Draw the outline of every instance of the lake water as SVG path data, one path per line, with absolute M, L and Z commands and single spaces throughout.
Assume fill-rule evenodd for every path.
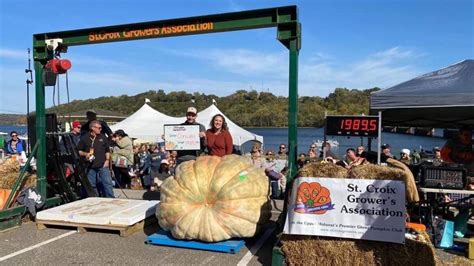
M 400 150 L 406 148 L 411 150 L 415 149 L 418 151 L 422 148 L 426 150 L 431 151 L 434 146 L 443 146 L 446 140 L 442 138 L 417 136 L 384 132 L 382 134 L 382 143 L 388 143 L 392 148 L 392 153 L 398 157 Z M 270 150 L 277 151 L 280 144 L 288 142 L 288 128 L 245 128 L 248 130 L 264 137 L 264 150 Z M 309 147 L 312 142 L 318 140 L 323 140 L 323 128 L 298 128 L 298 153 L 302 152 L 307 153 Z M 339 147 L 332 147 L 332 151 L 339 156 L 344 155 L 347 148 L 355 148 L 363 143 L 364 146 L 367 146 L 367 139 L 358 137 L 332 137 L 328 136 L 328 139 L 333 139 L 339 141 Z M 27 130 L 26 126 L 22 126 L 0 125 L 0 132 L 8 133 L 13 130 L 17 131 L 21 135 L 27 134 Z M 249 152 L 251 148 L 252 143 L 245 143 L 242 148 L 244 152 Z M 375 138 L 372 142 L 372 150 L 376 150 L 377 141 Z
M 446 139 L 434 137 L 427 137 L 384 132 L 382 134 L 382 144 L 386 143 L 391 145 L 391 153 L 399 157 L 400 149 L 407 148 L 411 150 L 415 149 L 419 151 L 421 147 L 426 150 L 431 151 L 433 147 L 437 146 L 442 147 L 446 141 Z M 269 150 L 278 151 L 279 144 L 288 142 L 288 128 L 245 128 L 248 130 L 264 137 L 264 146 L 265 150 Z M 298 153 L 302 152 L 307 153 L 310 145 L 313 141 L 324 139 L 324 132 L 322 128 L 298 128 Z M 367 147 L 367 138 L 355 137 L 336 137 L 328 136 L 327 139 L 337 140 L 339 143 L 339 147 L 332 147 L 333 152 L 340 157 L 345 154 L 346 148 L 355 148 L 363 143 L 363 145 Z M 242 147 L 246 152 L 250 151 L 251 144 L 246 144 Z M 376 150 L 377 139 L 372 140 L 372 150 Z
M 7 125 L 0 125 L 0 132 L 5 133 L 6 133 L 9 135 L 11 131 L 16 131 L 21 135 L 26 135 L 27 133 L 27 127 L 25 126 Z

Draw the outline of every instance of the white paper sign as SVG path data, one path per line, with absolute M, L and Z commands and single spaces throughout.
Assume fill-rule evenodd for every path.
M 281 172 L 283 169 L 283 168 L 287 166 L 287 160 L 277 159 L 276 159 L 269 161 L 270 160 L 266 160 L 262 165 L 263 168 L 269 168 L 277 172 Z
M 165 125 L 164 130 L 165 146 L 166 150 L 199 150 L 200 148 L 199 125 Z
M 326 236 L 346 238 L 374 240 L 378 241 L 398 243 L 404 243 L 405 225 L 405 184 L 401 181 L 383 180 L 342 179 L 328 178 L 299 177 L 294 182 L 285 225 L 284 233 L 289 234 Z

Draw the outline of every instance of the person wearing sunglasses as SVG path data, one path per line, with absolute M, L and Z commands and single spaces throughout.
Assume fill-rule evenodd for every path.
M 80 136 L 82 126 L 80 122 L 76 120 L 72 122 L 72 127 L 71 132 L 72 140 L 73 140 L 75 145 L 77 146 L 80 140 L 81 136 L 81 134 Z
M 285 144 L 280 144 L 278 153 L 277 154 L 277 159 L 287 159 L 288 155 L 288 153 L 287 148 Z
M 60 137 L 60 149 L 62 154 L 67 154 L 69 155 L 74 153 L 77 151 L 77 147 L 80 141 L 81 137 L 80 133 L 81 131 L 81 123 L 76 120 L 71 123 L 71 129 L 69 133 L 64 135 Z M 66 176 L 72 175 L 75 171 L 74 163 L 75 165 L 75 156 L 66 156 L 62 159 L 64 160 L 64 164 L 67 169 Z
M 15 131 L 11 131 L 10 134 L 11 139 L 5 143 L 5 145 L 4 149 L 7 155 L 8 154 L 12 154 L 10 155 L 17 154 L 21 154 L 21 152 L 26 152 L 26 142 L 18 137 L 18 133 Z
M 307 154 L 307 159 L 310 161 L 316 161 L 318 158 L 317 147 L 314 143 L 312 144 L 311 144 Z
M 111 198 L 114 198 L 113 185 L 109 169 L 110 165 L 110 158 L 111 158 L 109 142 L 105 135 L 101 134 L 102 128 L 100 121 L 90 121 L 90 130 L 88 134 L 82 137 L 78 145 L 79 155 L 88 163 L 87 172 L 87 176 L 90 183 L 98 196 L 97 183 L 102 183 L 103 191 L 103 196 Z

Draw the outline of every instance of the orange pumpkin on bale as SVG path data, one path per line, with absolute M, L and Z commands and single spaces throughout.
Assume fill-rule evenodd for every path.
M 269 191 L 269 182 L 262 169 L 254 166 L 243 157 L 236 155 L 228 155 L 223 157 L 211 156 L 202 156 L 193 161 L 182 162 L 177 168 L 175 177 L 170 177 L 164 181 L 161 187 L 160 206 L 157 211 L 157 216 L 160 226 L 164 229 L 170 231 L 176 239 L 195 239 L 207 242 L 215 242 L 237 237 L 250 237 L 254 236 L 260 224 L 267 222 L 271 215 L 268 195 Z

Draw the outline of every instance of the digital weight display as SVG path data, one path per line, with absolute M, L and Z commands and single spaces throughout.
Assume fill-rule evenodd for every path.
M 378 132 L 379 120 L 378 116 L 326 116 L 326 135 L 345 136 L 378 137 Z

